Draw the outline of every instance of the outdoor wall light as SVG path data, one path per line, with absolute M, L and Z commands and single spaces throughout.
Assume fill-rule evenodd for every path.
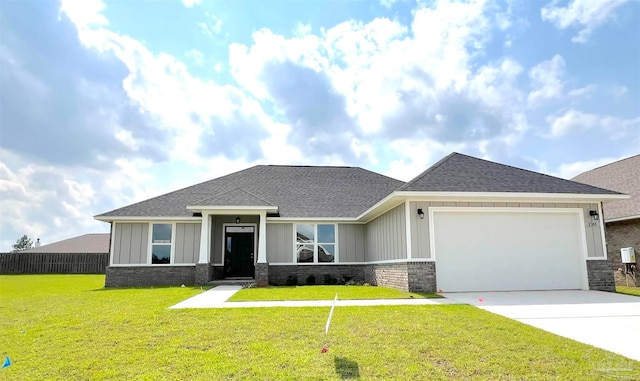
M 236 217 L 235 222 L 236 224 L 240 224 L 241 220 L 240 217 Z
M 589 214 L 594 220 L 598 220 L 599 219 L 599 215 L 597 211 L 595 210 L 591 210 L 590 209 Z
M 417 211 L 417 213 L 420 219 L 424 219 L 425 214 L 424 213 L 422 208 L 419 208 Z

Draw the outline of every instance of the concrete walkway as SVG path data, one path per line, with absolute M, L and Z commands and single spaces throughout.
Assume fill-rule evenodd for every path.
M 241 286 L 229 285 L 223 285 L 208 290 L 170 307 L 170 309 L 191 308 L 249 308 L 272 307 L 330 307 L 334 300 L 316 300 L 294 301 L 258 301 L 236 302 L 226 302 L 231 296 L 241 289 Z M 391 305 L 431 305 L 454 304 L 461 304 L 460 302 L 444 298 L 437 299 L 387 299 L 365 300 L 338 300 L 335 306 L 368 306 Z
M 233 295 L 241 289 L 242 287 L 238 285 L 222 285 L 210 289 L 170 307 L 170 309 L 191 308 L 219 308 Z
M 597 291 L 563 290 L 565 291 L 531 291 L 448 293 L 442 294 L 447 298 L 461 303 L 470 304 L 487 311 L 507 317 L 552 333 L 613 352 L 640 361 L 640 297 Z

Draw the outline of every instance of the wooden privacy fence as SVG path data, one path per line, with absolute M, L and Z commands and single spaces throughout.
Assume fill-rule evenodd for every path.
M 109 261 L 109 253 L 0 253 L 0 274 L 104 274 Z

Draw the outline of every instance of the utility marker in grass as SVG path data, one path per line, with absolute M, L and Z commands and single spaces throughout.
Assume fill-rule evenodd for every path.
M 321 348 L 321 353 L 326 353 L 328 350 L 327 346 L 328 346 L 327 342 L 327 338 L 328 332 L 332 317 L 335 306 L 338 296 L 336 292 L 328 318 L 325 328 L 325 342 L 322 349 Z

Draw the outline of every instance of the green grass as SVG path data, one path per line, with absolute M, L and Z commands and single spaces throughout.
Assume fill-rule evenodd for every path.
M 0 276 L 0 357 L 10 356 L 13 364 L 0 372 L 0 379 L 13 380 L 248 380 L 331 380 L 350 379 L 373 380 L 599 380 L 609 375 L 601 373 L 601 364 L 632 368 L 635 380 L 640 372 L 640 364 L 611 353 L 565 339 L 467 305 L 350 307 L 336 307 L 327 340 L 328 352 L 323 354 L 320 350 L 325 342 L 323 332 L 329 308 L 198 309 L 192 310 L 168 310 L 168 306 L 201 292 L 199 288 L 154 288 L 102 290 L 104 276 L 42 276 Z
M 620 286 L 616 286 L 616 292 L 635 296 L 640 296 L 640 287 L 634 287 Z
M 370 286 L 337 286 L 317 285 L 315 286 L 295 286 L 242 289 L 231 297 L 228 301 L 271 301 L 294 300 L 332 300 L 338 293 L 338 299 L 342 300 L 359 299 L 395 299 L 422 298 L 440 298 L 440 295 L 431 293 L 411 293 L 389 288 Z

